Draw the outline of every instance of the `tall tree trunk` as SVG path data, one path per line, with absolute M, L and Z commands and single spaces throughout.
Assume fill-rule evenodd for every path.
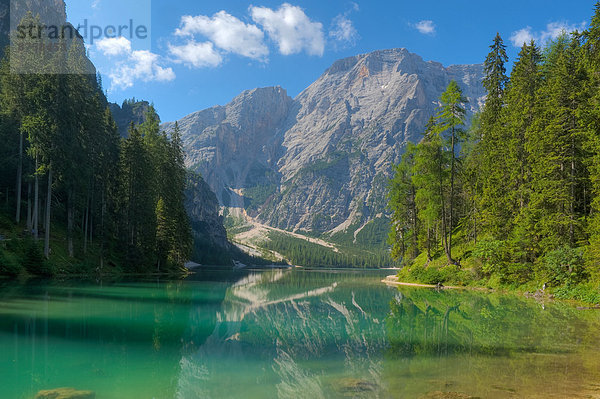
M 84 218 L 83 228 L 84 230 L 84 246 L 83 250 L 84 254 L 87 253 L 88 236 L 89 220 L 89 202 L 90 204 L 89 195 L 89 191 L 88 189 L 88 194 L 86 200 L 86 206 L 83 218 Z
M 20 223 L 21 217 L 21 209 L 22 181 L 23 159 L 23 134 L 21 131 L 19 138 L 19 156 L 17 172 L 16 191 L 16 200 L 17 198 L 16 207 L 16 218 L 15 216 L 16 223 Z
M 32 214 L 32 200 L 31 202 L 32 186 L 31 181 L 28 182 L 27 197 L 27 229 L 30 233 L 33 227 Z
M 73 189 L 69 188 L 67 191 L 67 238 L 68 254 L 70 258 L 74 257 L 73 234 L 74 216 L 73 193 Z
M 94 197 L 95 199 L 94 195 L 95 189 L 94 191 L 94 187 L 92 184 L 92 190 L 90 202 L 89 217 L 88 215 L 89 221 L 88 219 L 89 229 L 89 243 L 93 245 L 93 229 L 94 225 L 93 223 L 94 217 L 93 219 L 94 212 L 93 212 L 95 204 Z
M 571 153 L 570 176 L 571 194 L 570 203 L 570 215 L 569 238 L 571 246 L 575 245 L 575 230 L 574 226 L 575 220 L 575 212 L 576 190 L 576 167 L 575 163 L 576 151 L 574 132 L 576 128 L 576 122 L 574 117 L 572 117 L 572 131 L 570 132 L 571 138 Z
M 442 235 L 441 233 L 442 246 L 446 255 L 450 258 L 448 254 L 447 234 L 446 217 L 446 205 L 444 191 L 443 177 L 442 154 L 441 155 L 441 148 L 438 152 L 438 165 L 439 185 L 439 189 L 441 204 L 441 221 Z
M 103 268 L 104 260 L 104 252 L 106 231 L 105 223 L 106 203 L 105 198 L 104 187 L 102 191 L 101 206 L 101 217 L 100 222 L 101 228 L 100 226 L 101 231 L 100 254 L 100 270 L 104 269 Z
M 44 215 L 44 220 L 43 218 L 41 225 L 43 226 L 44 232 L 47 227 L 48 229 L 48 221 L 45 216 L 46 216 L 45 211 L 44 204 L 42 201 L 40 204 L 40 209 L 39 211 L 40 215 Z
M 34 197 L 33 220 L 33 226 L 34 238 L 37 240 L 39 236 L 39 177 L 37 172 L 38 166 L 38 158 L 36 155 L 36 162 L 35 160 L 36 168 L 36 172 L 34 178 Z
M 419 253 L 418 242 L 418 215 L 416 207 L 416 194 L 414 185 L 411 184 L 411 207 L 413 226 L 413 257 L 417 257 Z
M 48 172 L 47 199 L 45 213 L 46 214 L 45 218 L 46 222 L 45 234 L 44 247 L 44 253 L 47 259 L 49 258 L 50 252 L 49 239 L 50 241 L 51 211 L 52 189 L 52 169 L 50 168 Z
M 429 264 L 430 263 L 432 259 L 431 254 L 431 229 L 428 225 L 427 230 L 427 264 Z
M 400 235 L 401 237 L 401 247 L 402 257 L 404 258 L 406 252 L 405 235 L 404 229 L 402 226 Z
M 473 218 L 474 238 L 474 244 L 476 247 L 478 240 L 478 224 L 477 216 L 478 212 L 477 207 L 476 205 L 473 205 L 474 212 L 473 214 Z
M 449 204 L 449 229 L 447 257 L 450 264 L 457 264 L 452 257 L 452 238 L 453 234 L 454 222 L 453 218 L 454 216 L 453 212 L 454 208 L 454 192 L 455 170 L 455 129 L 456 128 L 452 127 L 451 132 L 451 182 Z

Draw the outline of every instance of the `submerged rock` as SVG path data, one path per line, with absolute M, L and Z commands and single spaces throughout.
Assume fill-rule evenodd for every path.
M 366 380 L 353 378 L 344 378 L 339 380 L 334 383 L 334 387 L 336 391 L 345 396 L 353 396 L 357 394 L 365 394 L 374 392 L 378 390 L 378 385 L 372 382 Z
M 93 391 L 81 390 L 77 390 L 73 388 L 67 388 L 58 388 L 50 390 L 42 390 L 37 393 L 35 399 L 95 399 L 96 395 Z

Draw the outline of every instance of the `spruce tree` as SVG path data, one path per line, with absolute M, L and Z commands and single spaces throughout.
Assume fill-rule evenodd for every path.
M 503 120 L 503 110 L 505 103 L 505 94 L 508 81 L 505 64 L 507 60 L 506 50 L 501 37 L 497 34 L 490 48 L 491 50 L 484 63 L 485 76 L 483 80 L 483 85 L 487 92 L 487 98 L 480 117 L 480 128 L 473 132 L 479 135 L 471 139 L 479 141 L 476 150 L 471 156 L 479 155 L 471 161 L 478 163 L 478 191 L 475 199 L 477 208 L 481 210 L 483 223 L 499 235 L 506 224 L 507 196 L 507 188 L 505 182 L 505 177 L 507 172 L 506 155 L 507 132 Z

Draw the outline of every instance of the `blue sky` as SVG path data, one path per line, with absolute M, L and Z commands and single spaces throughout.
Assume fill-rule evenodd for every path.
M 110 100 L 119 103 L 128 98 L 146 99 L 154 103 L 163 121 L 175 120 L 195 111 L 219 104 L 224 105 L 243 90 L 280 84 L 293 97 L 315 80 L 337 59 L 379 49 L 404 47 L 428 60 L 438 61 L 445 65 L 483 62 L 492 39 L 497 31 L 503 36 L 512 62 L 519 51 L 515 44 L 532 37 L 541 42 L 549 40 L 563 29 L 584 28 L 592 16 L 595 1 L 506 0 L 502 1 L 442 0 L 349 1 L 335 0 L 261 1 L 245 2 L 241 1 L 155 0 L 67 0 L 68 19 L 76 25 L 87 19 L 89 24 L 104 27 L 128 23 L 130 19 L 135 21 L 134 28 L 139 25 L 148 27 L 148 35 L 131 36 L 124 30 L 124 37 L 99 37 L 93 43 L 87 38 L 90 55 L 100 71 Z

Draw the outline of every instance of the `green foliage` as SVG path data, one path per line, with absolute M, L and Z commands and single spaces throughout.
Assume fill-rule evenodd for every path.
M 270 184 L 266 185 L 260 185 L 250 188 L 244 189 L 244 196 L 245 208 L 248 210 L 258 210 L 258 207 L 263 204 L 273 195 L 277 192 L 277 186 L 274 184 Z
M 390 232 L 389 240 L 392 245 L 392 256 L 396 259 L 406 258 L 411 259 L 417 256 L 421 248 L 425 247 L 429 259 L 436 248 L 435 236 L 441 237 L 440 244 L 450 264 L 457 264 L 452 255 L 453 233 L 459 219 L 457 212 L 459 205 L 459 193 L 462 159 L 457 150 L 466 137 L 463 127 L 466 115 L 464 105 L 466 101 L 456 81 L 451 81 L 446 90 L 440 97 L 441 105 L 435 118 L 431 118 L 424 133 L 424 138 L 417 146 L 408 145 L 401 162 L 395 169 L 395 174 L 390 183 L 389 207 L 392 211 L 392 228 Z
M 356 245 L 355 241 L 354 232 L 361 227 L 360 222 L 355 222 L 349 226 L 344 230 L 340 230 L 333 234 L 327 234 L 324 236 L 328 241 L 344 246 L 349 246 Z M 389 226 L 386 226 L 385 232 L 389 231 Z
M 347 160 L 348 155 L 342 152 L 337 151 L 332 153 L 328 154 L 326 158 L 320 159 L 309 165 L 302 168 L 298 173 L 303 174 L 312 173 L 321 175 L 326 175 L 342 163 Z
M 395 256 L 405 258 L 404 264 L 417 263 L 405 277 L 430 282 L 444 278 L 440 273 L 444 264 L 453 264 L 452 238 L 460 232 L 461 245 L 471 247 L 459 259 L 483 285 L 502 286 L 542 286 L 560 287 L 565 296 L 592 298 L 586 282 L 600 279 L 600 91 L 600 7 L 596 7 L 590 28 L 582 33 L 563 34 L 541 50 L 534 41 L 523 44 L 510 76 L 506 76 L 506 51 L 501 37 L 496 35 L 484 64 L 485 74 L 483 82 L 488 94 L 482 113 L 475 118 L 469 133 L 461 130 L 462 100 L 456 84 L 451 84 L 441 98 L 442 105 L 434 122 L 429 123 L 423 141 L 414 149 L 409 149 L 396 171 L 391 190 L 390 208 L 394 211 L 391 234 Z M 416 189 L 415 201 L 419 224 L 411 226 L 413 219 L 408 210 L 412 200 L 411 186 Z M 406 239 L 416 234 L 419 255 L 407 251 Z M 458 141 L 461 147 L 460 156 L 452 149 Z M 447 261 L 442 263 L 439 248 L 445 252 Z
M 571 286 L 573 285 L 568 285 L 557 288 L 554 292 L 555 297 L 561 299 L 570 299 L 579 301 L 591 304 L 600 304 L 600 285 L 597 283 L 591 282 L 587 283 Z
M 19 263 L 27 272 L 34 275 L 49 276 L 54 274 L 51 266 L 44 256 L 42 249 L 39 244 L 39 243 L 30 238 L 19 240 L 13 247 L 16 251 L 16 255 Z
M 0 275 L 11 276 L 9 277 L 14 277 L 18 275 L 22 272 L 22 267 L 19 261 L 16 256 L 12 253 L 0 248 Z
M 483 265 L 483 272 L 488 276 L 496 272 L 500 272 L 503 268 L 504 263 L 508 256 L 506 245 L 506 241 L 487 239 L 478 242 L 472 254 L 474 258 L 479 258 Z
M 506 48 L 499 33 L 497 33 L 490 48 L 491 50 L 484 63 L 485 73 L 485 77 L 483 80 L 483 87 L 487 90 L 488 94 L 485 107 L 489 112 L 490 116 L 498 115 L 503 103 L 504 91 L 509 80 L 506 74 L 506 69 L 505 64 L 508 60 L 506 52 Z M 485 121 L 494 124 L 494 119 Z
M 549 252 L 540 260 L 541 266 L 541 273 L 544 279 L 552 286 L 559 286 L 564 285 L 573 286 L 578 284 L 585 280 L 589 276 L 584 265 L 583 250 L 578 248 L 572 248 L 564 246 L 556 250 Z
M 389 201 L 389 207 L 392 212 L 392 227 L 389 234 L 389 242 L 392 246 L 392 256 L 397 259 L 403 258 L 406 254 L 410 257 L 415 257 L 418 253 L 419 217 L 417 209 L 417 191 L 420 187 L 414 181 L 413 176 L 415 173 L 417 160 L 416 156 L 423 153 L 418 148 L 411 143 L 409 143 L 406 148 L 401 163 L 394 168 L 394 176 L 390 182 L 390 187 L 388 195 Z
M 376 249 L 387 250 L 388 246 L 386 244 L 386 235 L 389 228 L 389 219 L 381 217 L 382 218 L 376 218 L 368 222 L 356 235 L 356 241 L 355 245 L 360 248 L 369 249 Z
M 97 75 L 89 74 L 89 64 L 82 41 L 74 40 L 68 43 L 60 42 L 55 54 L 38 54 L 26 46 L 10 48 L 0 65 L 0 187 L 4 207 L 2 219 L 4 227 L 5 214 L 16 215 L 8 229 L 27 230 L 26 238 L 16 236 L 3 253 L 4 265 L 0 269 L 0 274 L 15 274 L 14 259 L 31 274 L 71 273 L 109 270 L 118 261 L 125 271 L 149 272 L 161 265 L 161 270 L 178 270 L 191 255 L 191 231 L 184 207 L 185 169 L 181 139 L 177 127 L 170 139 L 160 131 L 158 115 L 151 106 L 144 123 L 138 127 L 132 126 L 131 138 L 121 141 Z M 12 73 L 10 66 L 22 66 L 33 73 Z M 25 17 L 27 25 L 36 25 L 40 21 L 29 14 Z M 40 257 L 40 232 L 44 237 L 42 254 Z M 61 241 L 53 237 L 64 232 Z M 159 199 L 163 200 L 162 206 L 158 206 Z
M 298 238 L 280 233 L 271 232 L 269 235 L 269 241 L 265 242 L 265 247 L 270 250 L 275 251 L 283 255 L 295 265 L 309 267 L 374 268 L 389 267 L 393 266 L 393 262 L 389 255 L 385 249 L 369 252 L 356 248 L 343 246 L 339 246 L 337 251 L 332 248 L 327 247 Z
M 434 285 L 439 283 L 449 285 L 463 286 L 471 284 L 474 279 L 473 274 L 469 271 L 460 269 L 457 265 L 450 265 L 440 268 L 433 266 L 418 265 L 416 264 L 411 266 L 403 268 L 399 274 L 399 276 L 403 281 Z
M 351 225 L 344 230 L 339 231 L 334 234 L 327 234 L 322 237 L 326 240 L 342 247 L 347 247 L 370 251 L 387 251 L 389 247 L 386 242 L 388 235 L 390 222 L 388 218 L 382 217 L 378 217 L 363 225 L 357 222 Z M 319 238 L 322 236 L 316 234 L 304 233 L 308 236 L 313 236 Z

